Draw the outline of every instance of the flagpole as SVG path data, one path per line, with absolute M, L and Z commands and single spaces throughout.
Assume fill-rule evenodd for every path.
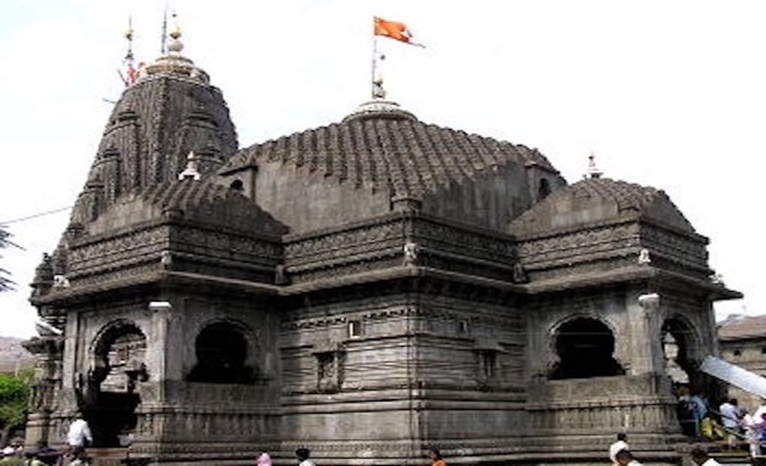
M 161 56 L 164 56 L 167 52 L 167 21 L 168 5 L 168 1 L 166 1 L 164 10 L 163 14 L 163 18 L 161 36 Z
M 371 79 L 370 83 L 371 87 L 371 97 L 375 99 L 375 83 L 377 68 L 377 58 L 378 54 L 377 49 L 377 35 L 375 29 L 375 17 L 373 17 L 373 45 L 371 69 Z

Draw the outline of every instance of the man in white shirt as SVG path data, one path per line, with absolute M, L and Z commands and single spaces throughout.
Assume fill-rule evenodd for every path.
M 632 454 L 628 449 L 622 449 L 616 453 L 615 458 L 616 461 L 619 466 L 642 466 L 642 464 L 637 460 L 635 458 Z
M 310 458 L 309 460 L 310 454 L 310 450 L 306 448 L 298 448 L 295 452 L 296 456 L 299 461 L 299 466 L 315 466 L 315 464 Z
M 86 420 L 85 420 L 82 412 L 78 411 L 75 419 L 70 426 L 67 435 L 67 442 L 71 454 L 78 459 L 84 456 L 84 450 L 86 446 L 92 444 L 93 440 L 91 431 Z
M 609 448 L 609 457 L 614 466 L 619 464 L 616 459 L 616 454 L 621 450 L 629 450 L 629 446 L 627 442 L 627 437 L 626 433 L 617 433 L 617 441 L 611 444 Z
M 737 438 L 741 433 L 741 420 L 742 414 L 739 408 L 737 399 L 733 398 L 720 405 L 719 409 L 721 416 L 723 425 L 727 432 L 728 444 L 731 449 L 736 444 Z

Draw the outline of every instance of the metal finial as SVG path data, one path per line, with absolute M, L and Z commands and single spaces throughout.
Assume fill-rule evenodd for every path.
M 592 151 L 588 158 L 589 159 L 588 166 L 585 177 L 595 179 L 599 178 L 603 175 L 603 171 L 602 171 L 596 166 L 595 159 L 595 155 Z
M 377 78 L 373 80 L 372 97 L 375 99 L 385 99 L 386 95 L 386 91 L 383 87 L 383 80 L 381 77 L 377 77 Z
M 172 40 L 168 46 L 168 51 L 171 52 L 180 53 L 183 49 L 183 43 L 179 40 L 182 35 L 180 27 L 176 20 L 177 16 L 175 12 L 170 15 L 173 19 L 173 28 L 169 35 Z
M 133 37 L 134 31 L 132 25 L 132 16 L 129 16 L 128 27 L 125 31 L 124 34 L 125 39 L 128 41 L 128 49 L 125 58 L 126 62 L 128 60 L 132 61 L 134 57 L 132 49 Z
M 178 39 L 180 38 L 182 34 L 180 28 L 180 27 L 177 21 L 177 15 L 175 11 L 171 12 L 171 17 L 173 21 L 173 28 L 170 33 L 169 36 L 174 39 Z

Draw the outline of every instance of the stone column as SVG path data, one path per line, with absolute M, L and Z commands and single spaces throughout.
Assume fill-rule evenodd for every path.
M 151 312 L 151 335 L 147 347 L 146 359 L 148 368 L 149 383 L 156 388 L 155 389 L 150 403 L 161 403 L 165 401 L 166 397 L 165 389 L 168 372 L 168 338 L 170 323 L 172 319 L 173 308 L 170 302 L 166 301 L 154 301 L 149 303 L 149 308 Z

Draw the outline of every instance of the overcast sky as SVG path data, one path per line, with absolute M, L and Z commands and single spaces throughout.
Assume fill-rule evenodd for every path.
M 710 238 L 710 264 L 730 288 L 742 291 L 746 298 L 718 305 L 719 317 L 734 312 L 766 315 L 766 286 L 762 269 L 766 256 L 760 241 L 766 142 L 766 2 L 741 0 L 517 0 L 511 1 L 379 0 L 230 1 L 178 0 L 170 2 L 183 32 L 184 54 L 206 70 L 227 99 L 242 147 L 290 133 L 339 121 L 369 96 L 372 15 L 406 23 L 423 49 L 381 38 L 378 44 L 387 57 L 382 71 L 388 95 L 423 121 L 539 148 L 571 183 L 581 179 L 592 151 L 605 176 L 664 189 L 701 234 Z M 1 250 L 0 267 L 11 270 L 19 291 L 0 293 L 0 335 L 27 337 L 34 334 L 35 310 L 26 302 L 34 270 L 44 252 L 52 252 L 67 222 L 68 210 L 19 222 L 14 220 L 71 206 L 84 183 L 112 104 L 123 90 L 117 72 L 127 48 L 123 33 L 132 14 L 137 60 L 149 62 L 159 55 L 164 1 L 0 0 L 0 157 L 0 223 L 6 222 L 21 250 Z

